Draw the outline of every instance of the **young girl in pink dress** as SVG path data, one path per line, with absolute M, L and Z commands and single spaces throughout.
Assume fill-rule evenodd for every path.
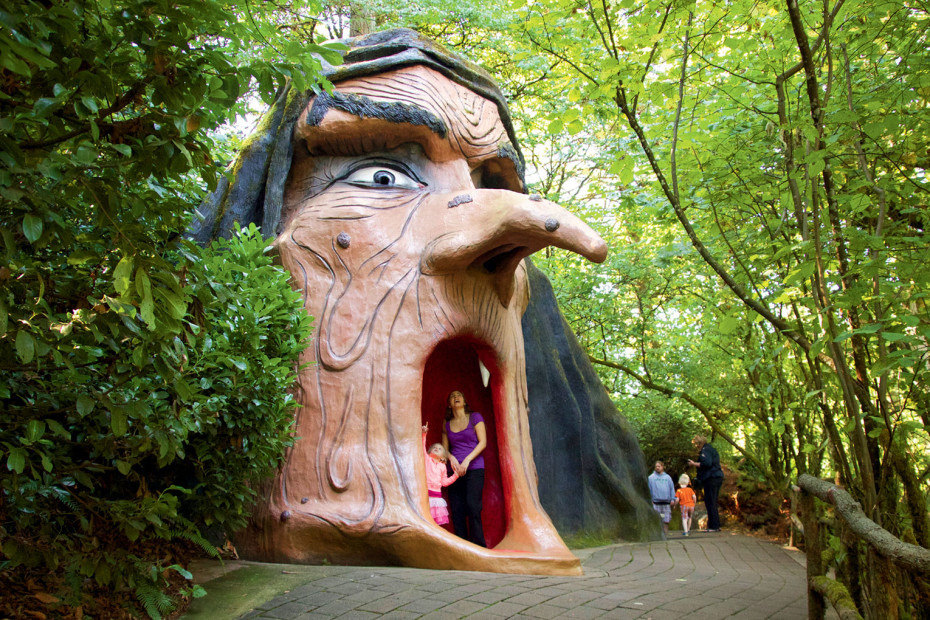
M 425 463 L 427 486 L 431 516 L 437 524 L 442 525 L 449 523 L 450 519 L 447 503 L 442 496 L 441 487 L 449 486 L 459 478 L 458 473 L 453 473 L 450 477 L 447 473 L 446 462 L 446 452 L 442 444 L 436 443 L 426 449 L 426 441 L 428 426 L 424 425 L 422 429 L 423 433 L 422 437 L 425 454 Z

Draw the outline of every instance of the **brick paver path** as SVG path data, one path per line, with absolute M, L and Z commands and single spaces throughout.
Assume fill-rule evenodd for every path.
M 780 619 L 801 620 L 807 617 L 804 567 L 779 545 L 741 535 L 694 533 L 690 538 L 678 538 L 674 532 L 670 541 L 617 545 L 581 552 L 584 577 L 553 577 L 397 568 L 322 567 L 308 582 L 259 606 L 241 618 L 311 620 L 335 618 L 357 620 L 373 618 L 438 620 L 466 618 L 478 619 L 635 618 L 658 620 Z

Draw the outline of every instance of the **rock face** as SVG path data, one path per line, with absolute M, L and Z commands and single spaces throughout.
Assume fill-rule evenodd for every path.
M 627 421 L 620 415 L 560 311 L 547 277 L 527 259 L 531 298 L 522 322 L 525 345 L 529 401 L 530 432 L 539 479 L 538 486 L 540 501 L 560 533 L 565 536 L 582 532 L 590 532 L 632 541 L 657 539 L 661 537 L 661 526 L 650 502 L 643 454 Z

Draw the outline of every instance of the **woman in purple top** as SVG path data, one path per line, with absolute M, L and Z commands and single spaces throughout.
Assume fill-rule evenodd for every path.
M 456 535 L 480 546 L 486 547 L 481 518 L 485 467 L 482 453 L 487 444 L 485 423 L 481 414 L 470 410 L 462 393 L 454 390 L 449 397 L 449 402 L 443 427 L 442 442 L 448 453 L 453 470 L 459 474 L 459 479 L 447 488 L 450 513 Z

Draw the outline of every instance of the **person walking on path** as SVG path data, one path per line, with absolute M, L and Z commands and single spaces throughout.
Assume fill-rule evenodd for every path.
M 684 473 L 679 478 L 679 484 L 680 488 L 676 491 L 676 497 L 681 511 L 683 535 L 689 536 L 691 520 L 696 502 L 696 496 L 694 491 L 689 487 L 690 481 L 690 477 Z
M 648 482 L 654 510 L 659 514 L 662 522 L 663 533 L 667 538 L 669 530 L 669 523 L 671 519 L 671 508 L 676 502 L 675 486 L 671 477 L 664 472 L 664 463 L 661 461 L 657 461 L 654 466 L 654 471 L 648 478 Z
M 487 437 L 484 419 L 480 413 L 471 411 L 461 391 L 454 391 L 450 393 L 441 442 L 448 453 L 453 471 L 459 475 L 459 480 L 448 487 L 449 510 L 456 535 L 482 547 L 486 547 L 481 516 L 482 510 L 482 498 L 485 475 L 483 452 L 487 445 Z
M 691 444 L 700 451 L 698 461 L 689 460 L 689 465 L 697 468 L 696 478 L 703 488 L 705 504 L 708 516 L 707 532 L 720 532 L 720 522 L 718 508 L 718 495 L 723 482 L 724 475 L 720 465 L 719 453 L 708 441 L 704 435 L 695 435 Z

